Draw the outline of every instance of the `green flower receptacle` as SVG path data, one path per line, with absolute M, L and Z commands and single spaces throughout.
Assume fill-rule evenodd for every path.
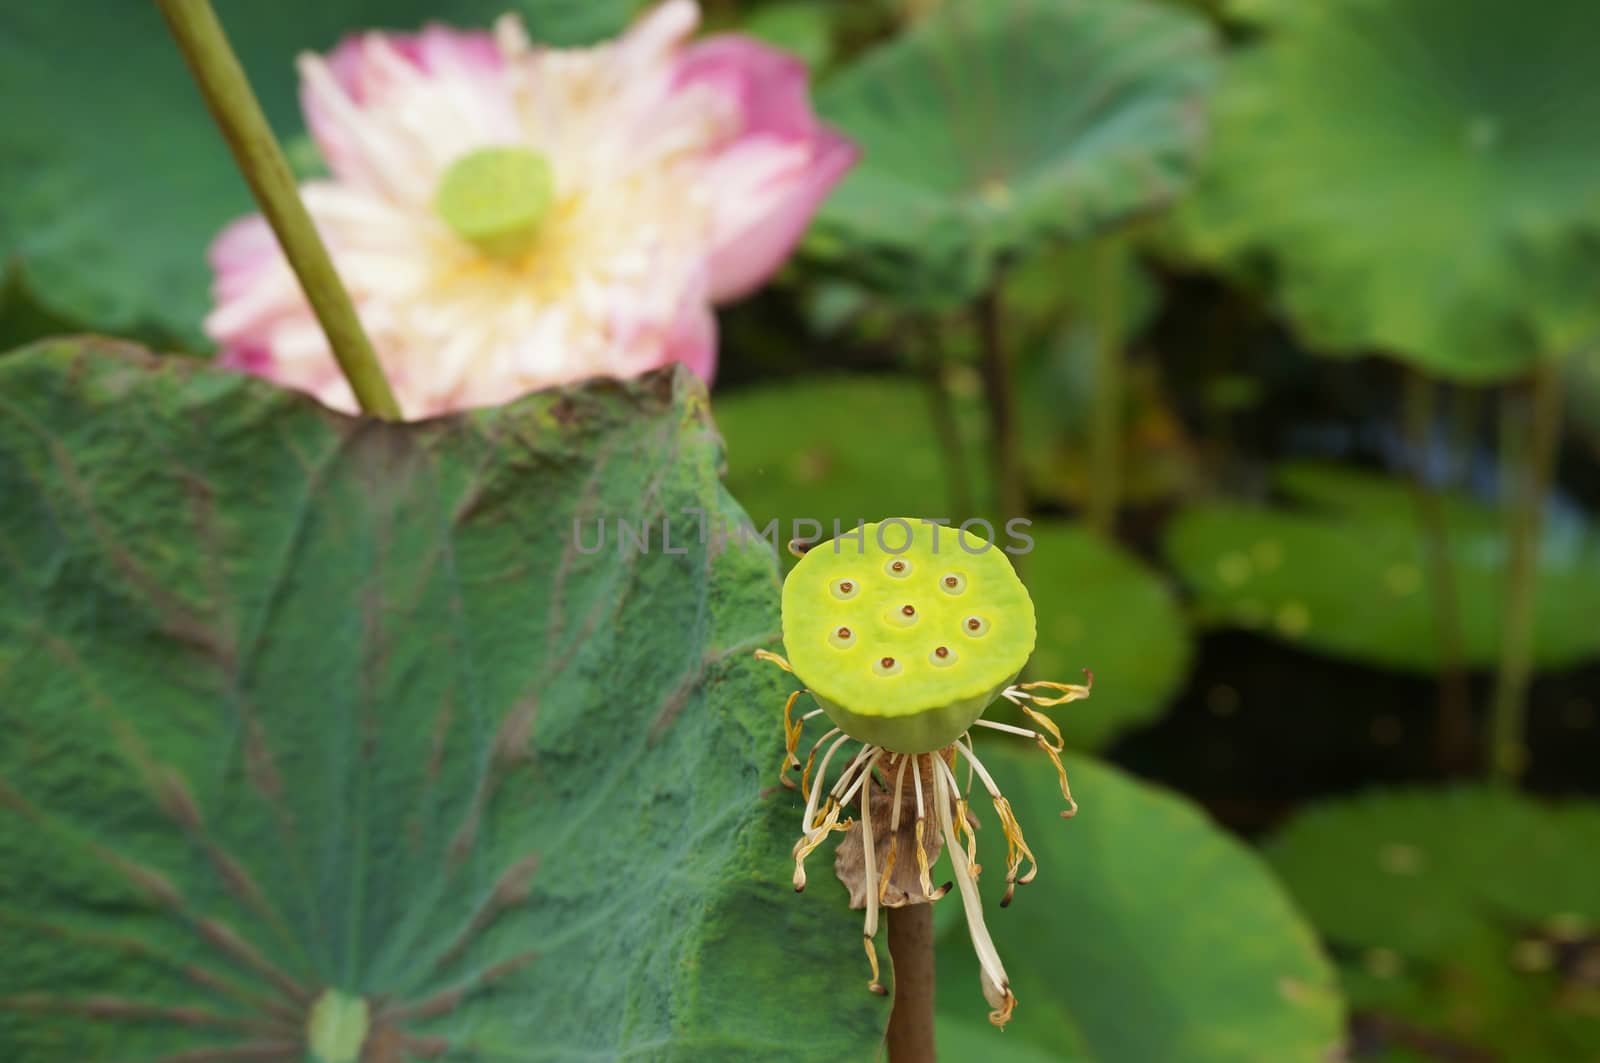
M 786 579 L 783 594 L 783 635 L 791 666 L 832 722 L 852 737 L 898 753 L 917 754 L 943 749 L 957 740 L 1017 676 L 1033 651 L 1036 635 L 1035 607 L 1004 552 L 972 534 L 911 519 L 887 519 L 811 549 Z

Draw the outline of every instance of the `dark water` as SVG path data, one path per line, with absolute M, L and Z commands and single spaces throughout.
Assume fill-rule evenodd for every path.
M 1309 653 L 1248 634 L 1227 632 L 1202 636 L 1189 682 L 1165 717 L 1145 728 L 1125 736 L 1108 751 L 1112 759 L 1141 775 L 1190 794 L 1229 827 L 1249 836 L 1271 830 L 1303 803 L 1372 787 L 1441 782 L 1461 775 L 1440 767 L 1436 753 L 1438 690 L 1432 679 L 1372 670 Z M 1525 788 L 1550 795 L 1595 794 L 1600 785 L 1600 665 L 1537 678 L 1531 694 L 1529 721 L 1530 766 Z M 1481 735 L 1492 676 L 1471 675 L 1476 733 Z

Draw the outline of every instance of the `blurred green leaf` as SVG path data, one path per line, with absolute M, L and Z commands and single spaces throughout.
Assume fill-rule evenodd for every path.
M 0 359 L 0 799 L 0 1055 L 10 1063 L 154 1059 L 300 1059 L 318 1000 L 318 1037 L 341 1046 L 368 1001 L 365 1059 L 871 1060 L 880 1044 L 888 1003 L 865 992 L 840 994 L 829 973 L 860 960 L 859 924 L 843 906 L 790 889 L 788 806 L 760 796 L 780 747 L 781 683 L 750 651 L 776 641 L 777 578 L 770 551 L 711 547 L 696 535 L 698 507 L 714 522 L 744 519 L 717 480 L 718 451 L 700 387 L 687 373 L 538 394 L 509 407 L 405 426 L 352 420 L 242 374 L 94 340 L 59 342 Z M 574 525 L 612 518 L 657 523 L 649 553 L 582 552 Z
M 0 96 L 19 102 L 0 126 L 0 260 L 21 259 L 37 299 L 50 312 L 94 330 L 147 334 L 152 326 L 199 348 L 211 277 L 204 252 L 222 225 L 254 208 L 250 197 L 153 3 L 94 0 L 76 4 L 12 3 L 0 10 Z M 597 39 L 623 26 L 636 0 L 290 0 L 272 3 L 218 0 L 218 12 L 280 139 L 302 132 L 293 59 L 301 50 L 329 50 L 345 32 L 373 28 L 413 31 L 429 20 L 482 29 L 507 8 L 524 12 L 533 37 L 566 44 Z
M 1037 611 L 1038 643 L 1028 669 L 1028 678 L 1081 683 L 1081 670 L 1091 669 L 1095 677 L 1093 698 L 1067 706 L 1055 716 L 1069 745 L 1080 748 L 1101 748 L 1126 729 L 1157 719 L 1186 676 L 1190 654 L 1189 634 L 1173 595 L 1161 578 L 1133 557 L 1083 527 L 1041 521 L 1028 530 L 1036 542 L 1025 562 L 1025 574 Z
M 1592 447 L 1600 441 L 1600 349 L 1590 349 L 1569 360 L 1564 376 L 1564 383 L 1566 415 L 1571 417 L 1575 428 L 1588 436 Z
M 1206 622 L 1252 629 L 1335 656 L 1400 669 L 1431 673 L 1439 666 L 1427 553 L 1409 486 L 1383 477 L 1318 465 L 1286 465 L 1279 470 L 1277 486 L 1301 507 L 1289 509 L 1234 503 L 1202 504 L 1187 510 L 1168 529 L 1166 553 L 1196 597 Z M 1539 557 L 1534 657 L 1542 668 L 1564 667 L 1600 654 L 1600 535 L 1576 514 L 1552 508 L 1547 517 Z M 1460 617 L 1465 663 L 1488 666 L 1498 658 L 1506 546 L 1500 514 L 1464 496 L 1446 492 L 1441 498 Z
M 1017 335 L 1020 349 L 1027 350 L 1030 337 L 1058 332 L 1074 322 L 1087 326 L 1093 310 L 1093 293 L 1106 259 L 1101 241 L 1061 245 L 1025 260 L 1007 271 L 1003 282 L 1007 332 Z M 1146 327 L 1160 307 L 1160 284 L 1135 254 L 1121 254 L 1113 259 L 1121 274 L 1123 334 L 1135 336 Z
M 1600 1051 L 1600 986 L 1591 974 L 1600 954 L 1594 931 L 1600 920 L 1600 804 L 1548 805 L 1507 792 L 1461 788 L 1382 792 L 1327 803 L 1296 818 L 1268 847 L 1269 858 L 1310 917 L 1340 954 L 1352 1007 L 1368 1014 L 1375 1041 L 1390 1048 L 1427 1040 L 1511 1061 L 1587 1060 Z
M 838 12 L 837 6 L 812 0 L 784 0 L 782 2 L 763 5 L 741 20 L 736 29 L 797 56 L 814 70 L 826 65 L 832 54 L 832 23 Z
M 836 75 L 819 92 L 818 108 L 862 145 L 864 158 L 821 207 L 809 246 L 903 301 L 944 305 L 969 298 L 990 285 L 997 263 L 1058 238 L 1082 237 L 1166 204 L 1183 190 L 1203 138 L 1205 100 L 1216 72 L 1211 33 L 1202 19 L 1171 8 L 1129 0 L 997 0 L 981 4 L 949 4 Z
M 820 522 L 824 539 L 833 537 L 835 520 L 845 529 L 889 516 L 951 519 L 958 524 L 972 514 L 957 513 L 927 386 L 909 378 L 852 376 L 786 382 L 716 397 L 715 419 L 726 443 L 729 464 L 728 485 L 759 529 L 777 518 L 783 543 L 792 533 L 795 519 Z M 953 400 L 959 442 L 965 449 L 970 474 L 980 469 L 981 412 L 973 403 Z
M 983 745 L 980 754 L 1011 801 L 1041 868 L 1036 882 L 1018 889 L 1013 904 L 1002 911 L 997 905 L 1003 864 L 998 825 L 985 800 L 973 802 L 982 820 L 979 861 L 987 868 L 988 922 L 1019 1003 L 1005 1034 L 989 1031 L 988 1051 L 1001 1060 L 1021 1041 L 1020 1059 L 1242 1063 L 1325 1063 L 1342 1043 L 1342 1008 L 1333 972 L 1318 949 L 1312 932 L 1257 857 L 1187 803 L 1084 756 L 1067 756 L 1067 767 L 1082 811 L 1069 822 L 1057 818 L 1062 798 L 1043 754 L 1003 751 L 1000 740 Z M 941 1033 L 949 1024 L 982 1022 L 976 963 L 963 926 L 945 934 L 939 944 Z M 977 1031 L 958 1030 L 965 1058 L 980 1058 Z
M 1095 403 L 1102 401 L 1097 391 L 1096 330 L 1085 321 L 1064 325 L 1038 356 L 1021 368 L 1020 407 L 1023 437 L 1028 441 L 1023 454 L 1033 496 L 1067 506 L 1083 506 L 1091 491 L 1090 433 Z M 1199 458 L 1158 368 L 1146 361 L 1124 365 L 1121 393 L 1122 494 L 1127 505 L 1153 505 L 1186 493 L 1200 476 Z
M 975 1019 L 955 1017 L 947 1013 L 937 1015 L 935 1027 L 938 1050 L 941 1055 L 957 1060 L 973 1060 L 994 1059 L 1009 1063 L 1087 1063 L 1095 1058 L 1072 1046 L 1070 1039 L 1053 1039 L 1049 1047 L 999 1033 L 980 1016 Z
M 1600 96 L 1592 76 L 1600 9 L 1586 0 L 1551 0 L 1532 10 L 1494 0 L 1235 0 L 1231 11 L 1260 37 L 1234 57 L 1217 102 L 1215 152 L 1182 221 L 1190 253 L 1224 264 L 1263 256 L 1271 265 L 1280 299 L 1308 343 L 1352 354 L 1377 349 L 1451 376 L 1486 380 L 1527 369 L 1535 358 L 1564 354 L 1600 329 L 1593 277 L 1600 275 L 1600 197 L 1595 197 L 1592 160 L 1600 144 Z M 1507 56 L 1538 56 L 1536 63 L 1508 63 Z
M 0 271 L 0 355 L 46 336 L 72 330 L 70 323 L 41 307 L 25 283 L 21 270 L 14 268 Z

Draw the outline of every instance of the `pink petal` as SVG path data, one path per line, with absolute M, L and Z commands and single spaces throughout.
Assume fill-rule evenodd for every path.
M 358 114 L 366 108 L 381 106 L 396 89 L 395 55 L 417 72 L 433 75 L 469 74 L 493 75 L 503 67 L 503 59 L 491 33 L 483 31 L 459 31 L 438 25 L 429 25 L 417 34 L 391 34 L 374 31 L 346 36 L 325 58 L 333 81 L 320 87 L 306 76 L 303 56 L 300 99 L 307 126 L 334 174 L 343 179 L 371 185 L 373 181 L 360 179 L 366 165 L 356 132 L 348 127 L 354 119 L 340 113 L 353 109 Z
M 262 215 L 250 215 L 236 220 L 225 227 L 212 243 L 207 256 L 215 275 L 214 294 L 218 303 L 240 296 L 254 284 L 262 271 L 278 260 L 281 253 L 275 237 Z
M 710 296 L 719 303 L 740 297 L 757 288 L 780 266 L 802 236 L 817 206 L 860 156 L 854 144 L 817 121 L 810 104 L 806 68 L 798 59 L 751 39 L 725 34 L 689 48 L 682 58 L 677 75 L 678 87 L 720 94 L 735 119 L 732 130 L 711 161 L 706 174 L 718 209 L 714 222 Z
M 700 15 L 699 5 L 691 0 L 666 0 L 639 17 L 617 41 L 620 64 L 626 66 L 647 66 L 658 60 L 670 59 L 674 51 L 693 34 L 699 23 Z
M 808 90 L 808 72 L 802 60 L 743 35 L 727 34 L 711 37 L 687 49 L 679 61 L 677 85 L 706 87 L 723 94 L 733 102 L 740 117 L 738 135 L 767 134 L 804 139 L 813 136 L 819 127 L 811 109 Z
M 498 71 L 504 62 L 492 35 L 486 31 L 461 31 L 431 23 L 416 34 L 370 32 L 348 35 L 325 57 L 338 82 L 353 102 L 359 105 L 369 102 L 386 85 L 382 70 L 372 63 L 369 51 L 370 41 L 383 41 L 419 70 L 429 74 L 463 70 Z
M 226 348 L 219 352 L 217 359 L 218 363 L 228 368 L 259 376 L 270 376 L 271 354 L 265 345 L 256 343 L 248 343 Z
M 438 24 L 429 24 L 418 35 L 400 38 L 396 45 L 424 71 L 434 74 L 473 71 L 489 73 L 499 71 L 503 65 L 503 58 L 491 32 L 484 31 L 460 31 Z
M 675 295 L 666 304 L 644 296 L 619 302 L 612 308 L 608 322 L 614 349 L 601 373 L 627 378 L 680 361 L 710 385 L 713 380 L 717 353 L 716 319 L 708 297 L 708 281 L 703 267 L 674 277 L 668 265 L 659 273 L 658 292 L 675 286 Z M 581 371 L 579 379 L 594 373 Z
M 701 300 L 693 300 L 685 304 L 679 317 L 668 337 L 663 364 L 681 362 L 703 379 L 709 389 L 714 379 L 717 350 L 716 318 L 709 305 Z
M 712 299 L 719 303 L 743 297 L 760 286 L 787 258 L 805 232 L 817 207 L 859 157 L 859 150 L 851 141 L 825 130 L 806 146 L 800 158 L 783 158 L 794 145 L 755 138 L 725 153 L 712 164 L 709 179 L 720 207 L 715 220 L 710 265 Z M 766 164 L 776 156 L 781 160 L 777 166 Z

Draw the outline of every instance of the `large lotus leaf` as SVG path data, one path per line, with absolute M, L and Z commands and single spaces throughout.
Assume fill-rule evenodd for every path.
M 997 1059 L 1010 1059 L 1013 1040 L 1022 1043 L 1017 1060 L 1201 1063 L 1326 1063 L 1342 1040 L 1342 1007 L 1333 971 L 1320 953 L 1312 931 L 1257 857 L 1186 802 L 1083 756 L 1067 756 L 1067 767 L 1082 811 L 1070 822 L 1057 817 L 1062 800 L 1052 771 L 1038 750 L 1012 753 L 994 742 L 980 753 L 1011 802 L 1042 869 L 1005 910 L 998 907 L 1004 848 L 988 801 L 973 802 L 982 820 L 979 854 L 990 927 L 1020 1003 L 1004 1035 L 989 1030 L 988 1051 Z M 967 1047 L 957 1058 L 980 1058 L 981 1001 L 974 1001 L 979 973 L 963 926 L 948 926 L 939 943 L 941 1027 Z
M 998 261 L 1054 238 L 1083 236 L 1168 203 L 1184 188 L 1203 140 L 1205 100 L 1216 73 L 1211 34 L 1202 19 L 1177 9 L 1131 0 L 998 0 L 946 5 L 902 36 L 868 54 L 827 82 L 819 96 L 819 109 L 863 145 L 864 157 L 819 212 L 812 246 L 891 294 L 918 303 L 946 303 L 970 297 L 989 285 Z
M 1551 806 L 1506 792 L 1465 789 L 1381 792 L 1326 804 L 1297 817 L 1266 850 L 1275 867 L 1338 955 L 1352 1006 L 1365 1013 L 1379 1045 L 1455 1045 L 1458 1058 L 1491 1057 L 1512 1060 L 1590 1059 L 1600 1052 L 1600 989 L 1582 973 L 1600 951 L 1592 932 L 1600 916 L 1600 807 L 1591 802 Z
M 828 897 L 796 896 L 787 883 L 790 816 L 783 801 L 761 797 L 779 746 L 780 683 L 750 653 L 776 640 L 777 582 L 771 553 L 699 538 L 700 509 L 713 525 L 745 519 L 717 482 L 718 451 L 699 386 L 683 374 L 537 395 L 506 408 L 408 426 L 347 419 L 250 377 L 91 341 L 64 341 L 0 359 L 0 1007 L 0 1057 L 12 1063 L 117 1060 L 317 1060 L 321 1063 L 413 1059 L 869 1060 L 880 1041 L 887 1003 L 866 993 L 839 994 L 827 973 L 860 961 L 859 922 Z M 653 523 L 650 550 L 586 552 L 597 520 Z
M 1289 465 L 1279 470 L 1278 486 L 1301 506 L 1291 509 L 1236 503 L 1210 503 L 1188 509 L 1169 529 L 1165 549 L 1209 622 L 1253 629 L 1330 654 L 1394 668 L 1430 673 L 1440 664 L 1426 547 L 1415 501 L 1408 485 L 1379 476 L 1316 465 Z M 1564 667 L 1600 653 L 1600 537 L 1578 514 L 1552 507 L 1545 521 L 1536 588 L 1535 659 L 1541 667 Z M 1499 655 L 1506 548 L 1503 517 L 1493 509 L 1461 495 L 1446 492 L 1440 500 L 1458 604 L 1463 656 L 1468 664 L 1489 666 Z
M 98 330 L 172 335 L 200 346 L 199 324 L 209 305 L 210 272 L 203 257 L 210 241 L 226 222 L 253 209 L 251 198 L 153 3 L 91 0 L 83 3 L 9 3 L 0 8 L 0 96 L 13 102 L 0 129 L 0 260 L 21 259 L 37 298 L 52 312 Z M 557 43 L 602 37 L 624 25 L 633 0 L 225 0 L 217 10 L 274 128 L 286 139 L 303 130 L 293 59 L 299 51 L 328 49 L 343 33 L 372 27 L 414 31 L 430 19 L 480 29 L 506 9 L 523 12 L 534 36 Z
M 1600 272 L 1600 197 L 1595 197 L 1592 161 L 1600 145 L 1600 94 L 1592 76 L 1600 8 L 1586 0 L 1548 0 L 1533 10 L 1495 0 L 1236 0 L 1232 9 L 1258 36 L 1235 57 L 1218 98 L 1215 149 L 1184 222 L 1194 250 L 1221 262 L 1258 256 L 1270 263 L 1283 305 L 1310 344 L 1338 351 L 1384 350 L 1436 372 L 1480 380 L 1508 374 L 1587 340 L 1600 325 L 1592 278 Z M 1508 56 L 1538 57 L 1536 62 L 1510 62 Z

